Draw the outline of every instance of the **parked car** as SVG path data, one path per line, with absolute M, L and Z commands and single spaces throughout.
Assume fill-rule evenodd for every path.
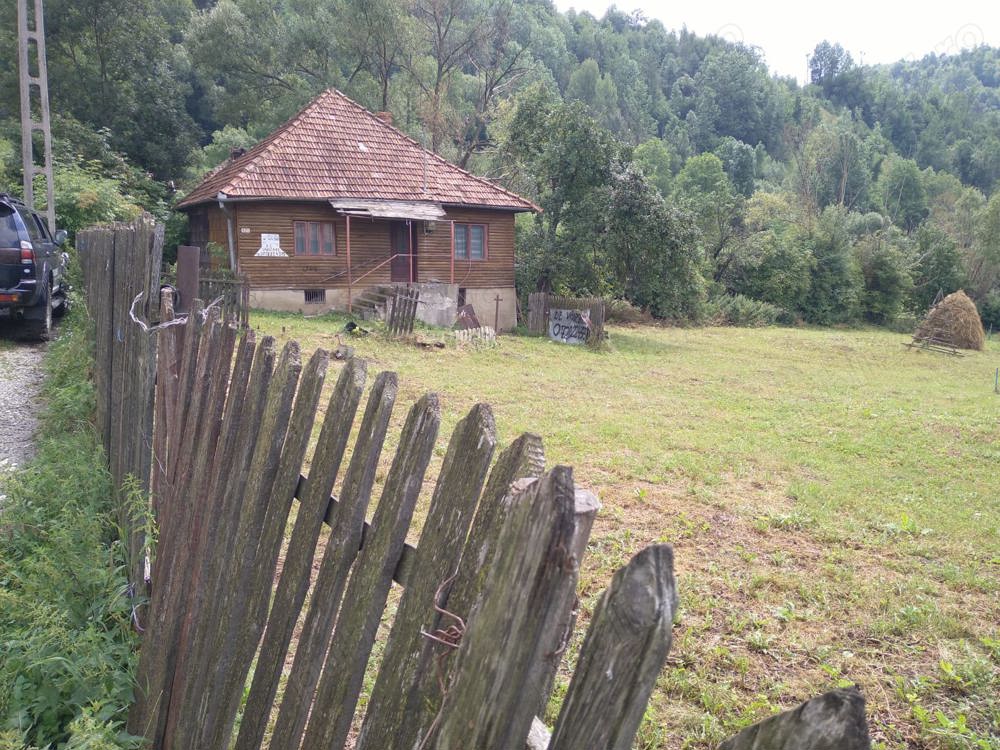
M 60 248 L 67 238 L 66 230 L 58 230 L 52 235 L 43 217 L 20 200 L 5 193 L 0 193 L 0 314 L 6 314 L 14 323 L 21 338 L 46 341 L 51 335 L 53 316 L 61 316 L 68 308 L 66 270 L 68 257 Z

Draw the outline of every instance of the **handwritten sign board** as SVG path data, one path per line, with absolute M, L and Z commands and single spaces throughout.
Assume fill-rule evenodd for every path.
M 578 310 L 550 309 L 549 314 L 549 339 L 563 343 L 577 345 L 586 343 L 589 337 L 591 329 L 589 310 Z
M 289 257 L 281 248 L 280 243 L 280 234 L 275 234 L 261 233 L 261 245 L 259 249 L 255 254 L 255 257 Z

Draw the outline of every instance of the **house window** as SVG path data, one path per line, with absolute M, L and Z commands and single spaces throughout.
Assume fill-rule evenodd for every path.
M 486 258 L 487 251 L 486 242 L 486 226 L 477 224 L 462 224 L 456 223 L 454 227 L 455 235 L 455 258 L 461 260 L 482 260 Z
M 304 304 L 325 304 L 326 298 L 325 289 L 306 289 L 304 292 Z
M 294 221 L 295 255 L 335 255 L 335 247 L 334 226 L 332 222 L 318 222 Z

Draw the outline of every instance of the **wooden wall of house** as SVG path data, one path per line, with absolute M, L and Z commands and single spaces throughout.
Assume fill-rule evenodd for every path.
M 247 275 L 253 289 L 296 289 L 345 287 L 347 283 L 346 218 L 324 203 L 245 202 L 232 204 L 239 270 Z M 435 223 L 431 231 L 426 231 L 422 222 L 414 222 L 413 232 L 417 243 L 417 282 L 451 282 L 451 241 L 450 220 L 487 225 L 487 258 L 483 260 L 454 260 L 454 283 L 470 288 L 510 287 L 514 285 L 514 214 L 510 212 L 472 209 L 449 209 L 444 220 Z M 389 220 L 351 217 L 351 253 L 352 277 L 357 279 L 391 256 Z M 294 221 L 333 221 L 335 236 L 335 256 L 294 256 Z M 228 239 L 225 215 L 216 205 L 208 205 L 208 239 L 227 248 Z M 264 233 L 279 235 L 282 250 L 290 257 L 256 257 Z M 363 278 L 359 285 L 368 286 L 391 281 L 390 264 L 386 264 Z

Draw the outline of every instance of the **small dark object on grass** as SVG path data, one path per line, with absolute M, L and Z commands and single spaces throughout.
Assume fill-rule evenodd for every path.
M 344 324 L 343 331 L 355 336 L 367 336 L 370 332 L 358 325 L 355 321 L 351 320 Z
M 414 343 L 417 347 L 424 349 L 430 349 L 434 348 L 439 349 L 443 349 L 447 347 L 443 341 L 432 341 L 415 340 Z

